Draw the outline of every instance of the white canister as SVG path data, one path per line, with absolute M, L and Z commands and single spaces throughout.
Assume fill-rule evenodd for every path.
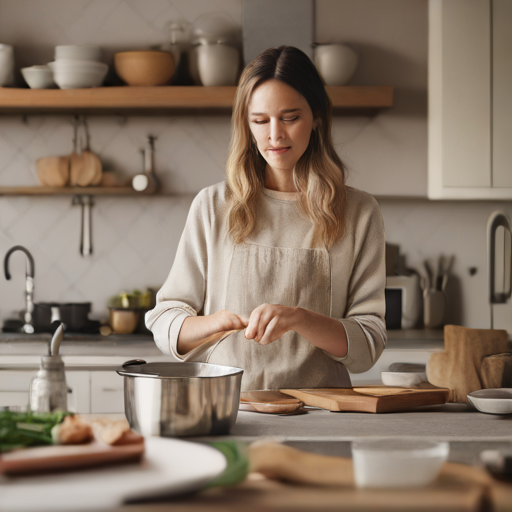
M 0 44 L 0 87 L 9 86 L 14 86 L 14 55 L 13 46 L 5 44 Z
M 321 77 L 326 85 L 333 86 L 341 86 L 346 84 L 352 77 L 357 67 L 359 60 L 359 55 L 351 48 L 345 45 L 339 44 L 327 44 L 325 45 L 319 45 L 315 48 L 314 59 L 314 63 Z
M 197 60 L 199 75 L 203 86 L 231 86 L 236 85 L 237 81 L 240 61 L 240 57 L 238 49 L 232 46 L 221 44 L 204 44 L 196 47 Z

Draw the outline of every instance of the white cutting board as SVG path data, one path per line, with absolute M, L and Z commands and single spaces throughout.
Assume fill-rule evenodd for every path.
M 130 464 L 56 474 L 5 478 L 0 477 L 0 508 L 1 512 L 36 510 L 83 510 L 116 507 L 130 499 L 177 494 L 201 489 L 223 472 L 227 464 L 221 452 L 207 445 L 169 438 L 150 437 L 145 439 L 145 454 L 142 463 Z

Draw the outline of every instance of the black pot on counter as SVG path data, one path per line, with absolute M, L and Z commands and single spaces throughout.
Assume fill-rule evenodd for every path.
M 54 332 L 53 322 L 59 321 L 66 325 L 66 331 L 71 332 L 88 332 L 97 331 L 99 327 L 99 322 L 89 320 L 88 315 L 91 310 L 91 302 L 85 302 L 83 303 L 38 303 L 34 304 L 33 319 L 33 324 L 36 332 Z

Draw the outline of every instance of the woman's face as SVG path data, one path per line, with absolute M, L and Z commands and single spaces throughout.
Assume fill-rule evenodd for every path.
M 266 161 L 268 165 L 277 170 L 291 171 L 308 146 L 313 128 L 319 123 L 313 119 L 313 114 L 309 105 L 303 96 L 293 88 L 286 84 L 277 80 L 270 80 L 260 85 L 254 90 L 248 108 L 250 129 L 255 140 L 259 151 Z

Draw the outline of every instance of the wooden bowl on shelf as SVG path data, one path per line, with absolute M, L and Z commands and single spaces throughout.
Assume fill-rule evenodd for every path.
M 118 75 L 127 85 L 134 86 L 155 86 L 167 84 L 173 76 L 175 71 L 175 63 L 172 54 L 162 51 L 130 51 L 115 53 L 114 58 L 115 70 Z
M 64 187 L 68 185 L 70 174 L 70 160 L 68 156 L 54 156 L 50 157 L 44 157 L 37 159 L 36 163 L 37 175 L 42 186 L 57 187 Z

